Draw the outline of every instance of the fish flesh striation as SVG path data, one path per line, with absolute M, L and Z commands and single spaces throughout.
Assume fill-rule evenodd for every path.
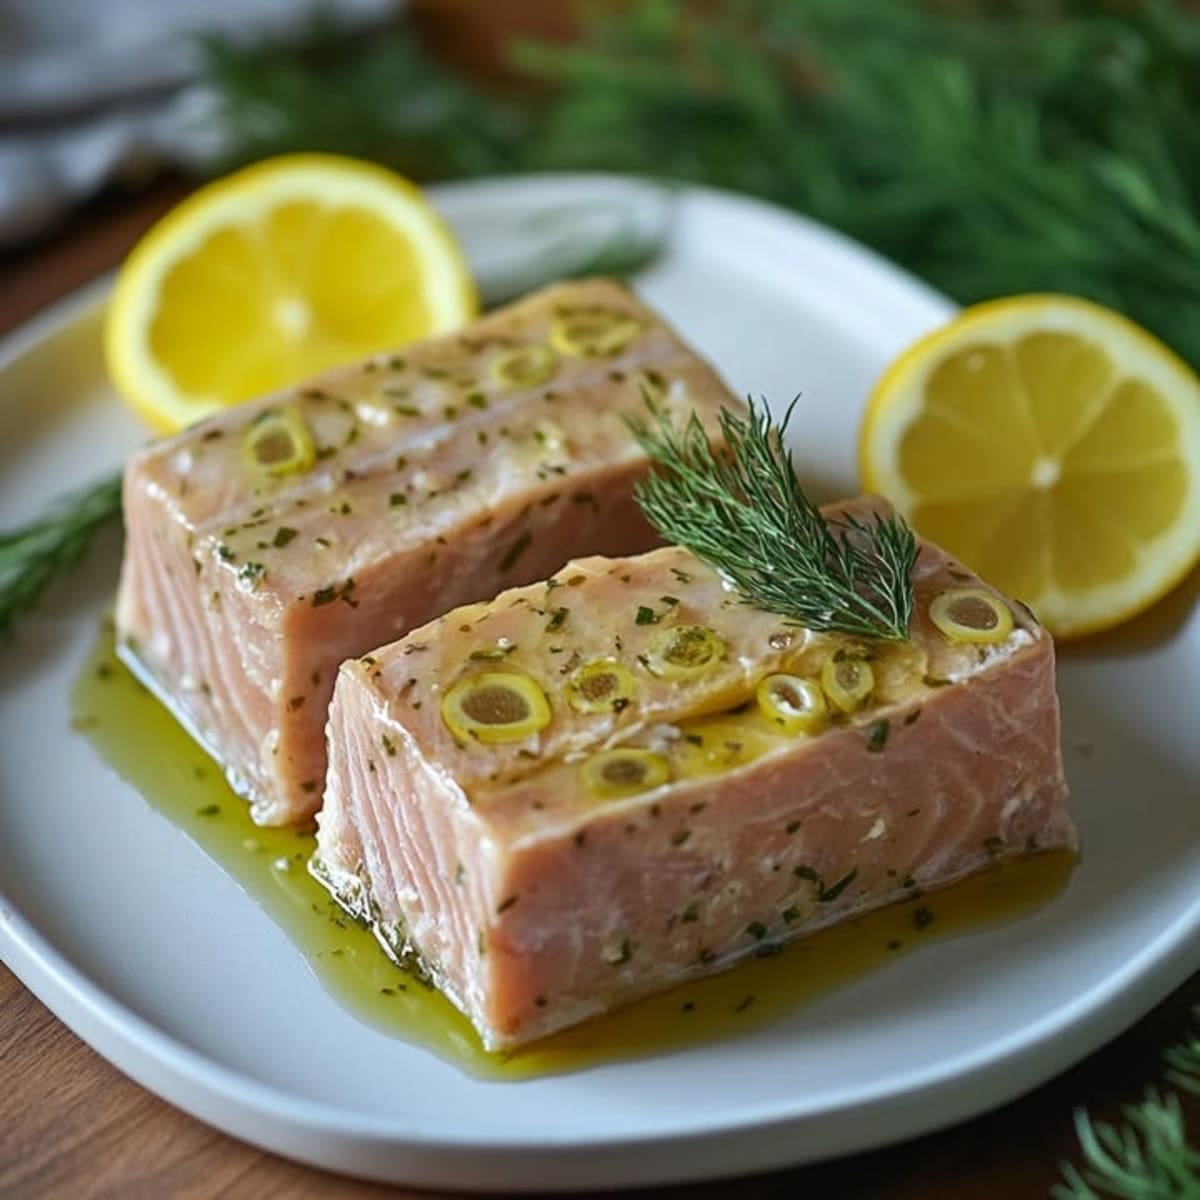
M 677 546 L 630 557 L 581 557 L 542 581 L 451 612 L 341 667 L 329 713 L 330 766 L 312 870 L 347 909 L 372 925 L 389 954 L 424 971 L 471 1020 L 489 1049 L 516 1046 L 891 901 L 954 882 L 1001 859 L 1077 844 L 1062 767 L 1052 641 L 1024 606 L 1005 599 L 933 544 L 921 542 L 914 574 L 915 611 L 908 641 L 874 641 L 809 630 L 742 602 L 716 572 Z M 869 521 L 885 507 L 863 498 L 825 510 Z
M 119 653 L 222 764 L 234 789 L 250 799 L 255 820 L 271 825 L 307 819 L 320 803 L 326 763 L 324 724 L 338 666 L 455 606 L 545 576 L 579 553 L 625 554 L 657 544 L 632 495 L 649 462 L 622 421 L 650 395 L 670 413 L 696 412 L 716 439 L 718 410 L 737 403 L 715 372 L 654 313 L 617 282 L 594 280 L 549 287 L 458 332 L 329 373 L 301 387 L 228 410 L 133 456 L 124 479 L 127 544 L 117 606 Z

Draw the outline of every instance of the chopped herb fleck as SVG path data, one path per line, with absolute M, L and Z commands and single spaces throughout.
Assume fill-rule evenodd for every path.
M 532 543 L 532 535 L 527 529 L 513 542 L 500 561 L 499 568 L 502 573 L 511 569 L 515 565 Z
M 327 605 L 334 602 L 338 597 L 338 593 L 336 588 L 332 586 L 328 586 L 319 589 L 314 592 L 311 603 L 312 607 L 319 607 Z
M 828 903 L 836 900 L 857 877 L 857 868 L 853 870 L 829 887 L 822 886 L 818 894 L 817 898 L 820 903 Z
M 655 613 L 653 609 L 644 605 L 640 605 L 637 610 L 635 621 L 637 625 L 642 626 L 654 624 L 658 623 L 660 619 L 659 615 Z
M 203 817 L 218 816 L 221 810 L 219 805 L 214 803 L 209 804 L 197 809 L 195 815 Z
M 890 730 L 889 722 L 885 719 L 874 722 L 870 727 L 868 734 L 866 748 L 870 753 L 878 753 L 882 752 L 887 742 Z
M 499 645 L 489 648 L 472 650 L 468 656 L 469 660 L 476 661 L 499 661 L 517 649 L 516 643 L 508 645 Z
M 390 494 L 389 499 L 389 506 L 392 508 L 398 508 L 407 505 L 407 496 L 401 492 L 395 492 Z
M 912 917 L 913 925 L 918 931 L 922 931 L 929 927 L 934 921 L 934 916 L 931 910 L 924 906 L 921 906 L 914 910 Z
M 554 631 L 560 629 L 567 619 L 570 610 L 562 605 L 551 610 L 548 621 L 545 627 L 547 631 Z
M 247 562 L 239 569 L 238 576 L 239 580 L 248 583 L 252 589 L 256 588 L 266 576 L 266 568 L 264 564 L 257 562 Z
M 498 905 L 496 911 L 497 915 L 501 914 L 510 909 L 519 901 L 519 894 L 513 894 L 508 897 Z
M 610 959 L 611 964 L 615 966 L 623 965 L 631 960 L 637 945 L 627 937 L 622 940 L 620 948 L 619 955 Z
M 761 940 L 767 935 L 767 929 L 766 925 L 758 921 L 753 921 L 747 927 L 746 932 L 757 940 Z

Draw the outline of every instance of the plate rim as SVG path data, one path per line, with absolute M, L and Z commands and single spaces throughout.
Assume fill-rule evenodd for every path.
M 60 953 L 0 888 L 0 950 L 13 971 L 69 1028 L 139 1084 L 232 1136 L 302 1161 L 374 1179 L 411 1182 L 421 1185 L 535 1190 L 692 1181 L 798 1163 L 900 1140 L 977 1114 L 1017 1095 L 1089 1054 L 1200 968 L 1200 898 L 1104 983 L 1001 1043 L 891 1079 L 886 1088 L 861 1084 L 814 1108 L 773 1102 L 774 1111 L 756 1111 L 636 1136 L 574 1135 L 556 1142 L 537 1130 L 461 1137 L 311 1099 L 246 1076 L 190 1047 L 128 1008 Z M 948 315 L 955 307 L 931 288 L 870 249 L 811 219 L 741 193 L 683 185 L 677 191 L 820 240 L 841 260 Z M 111 271 L 55 301 L 0 338 L 0 373 L 104 302 L 113 281 Z M 450 204 L 489 189 L 512 190 L 648 182 L 637 176 L 583 172 L 516 175 L 461 181 L 429 188 L 435 202 Z M 850 1112 L 862 1113 L 867 1127 L 906 1103 L 914 1110 L 884 1135 L 862 1131 L 816 1153 L 797 1152 L 784 1135 L 805 1125 L 842 1122 Z M 692 1157 L 653 1170 L 650 1158 L 667 1156 L 686 1149 Z M 448 1167 L 437 1159 L 448 1151 L 471 1157 Z M 532 1171 L 524 1161 L 532 1150 L 540 1156 Z M 595 1173 L 596 1154 L 606 1156 L 604 1171 Z M 548 1171 L 545 1156 L 564 1158 Z M 488 1178 L 497 1170 L 505 1174 L 501 1183 Z M 344 1139 L 343 1153 L 329 1139 Z

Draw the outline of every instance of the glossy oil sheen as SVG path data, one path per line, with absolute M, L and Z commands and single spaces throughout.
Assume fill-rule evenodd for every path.
M 251 822 L 247 803 L 231 791 L 218 767 L 114 656 L 111 627 L 106 624 L 73 694 L 73 725 L 117 773 L 135 787 L 153 807 L 186 832 L 252 895 L 285 931 L 329 991 L 363 1020 L 430 1050 L 480 1077 L 519 1078 L 557 1073 L 606 1062 L 684 1048 L 778 1020 L 810 1001 L 932 940 L 995 927 L 1033 912 L 1063 889 L 1075 864 L 1074 856 L 1056 851 L 1001 865 L 953 887 L 900 902 L 790 944 L 717 975 L 643 1000 L 618 1012 L 508 1053 L 485 1052 L 467 1020 L 443 997 L 390 962 L 369 932 L 349 918 L 305 869 L 315 843 L 312 831 L 258 827 Z

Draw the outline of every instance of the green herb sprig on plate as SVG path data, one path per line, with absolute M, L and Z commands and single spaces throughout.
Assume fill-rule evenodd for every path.
M 0 533 L 0 639 L 11 637 L 18 620 L 33 607 L 50 584 L 76 564 L 86 551 L 98 530 L 121 515 L 121 477 L 118 473 L 60 501 L 46 513 L 23 527 Z
M 728 452 L 715 451 L 703 426 L 694 414 L 681 431 L 674 428 L 658 405 L 647 399 L 650 420 L 631 418 L 630 428 L 657 468 L 637 487 L 637 498 L 650 523 L 667 539 L 685 547 L 719 571 L 748 602 L 814 629 L 887 640 L 907 639 L 913 607 L 911 572 L 917 556 L 916 536 L 899 516 L 878 514 L 867 522 L 849 515 L 827 519 L 799 485 L 784 437 L 795 400 L 780 425 L 773 425 L 765 409 L 751 402 L 746 417 L 728 408 L 721 413 L 721 428 Z

